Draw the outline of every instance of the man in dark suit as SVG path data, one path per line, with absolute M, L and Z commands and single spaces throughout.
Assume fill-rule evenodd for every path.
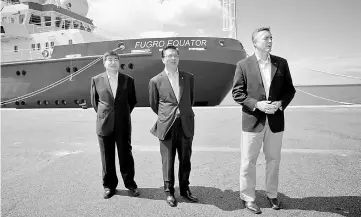
M 124 183 L 125 187 L 128 188 L 132 196 L 139 196 L 139 191 L 134 180 L 135 173 L 131 142 L 131 113 L 137 103 L 134 82 L 133 78 L 127 75 L 118 72 L 119 68 L 119 56 L 114 52 L 109 52 L 103 55 L 103 61 L 106 71 L 96 76 L 91 79 L 91 103 L 97 113 L 96 126 L 96 131 L 98 138 L 102 163 L 102 173 L 104 192 L 104 198 L 107 199 L 113 196 L 118 183 L 118 179 L 116 174 L 115 157 L 115 147 L 117 148 L 120 170 Z
M 272 208 L 277 210 L 281 208 L 281 204 L 277 198 L 279 167 L 281 156 L 281 150 L 284 127 L 284 111 L 295 95 L 295 89 L 293 85 L 287 61 L 284 59 L 270 54 L 272 46 L 272 36 L 269 27 L 262 27 L 255 30 L 252 35 L 252 39 L 255 50 L 255 54 L 238 62 L 236 68 L 232 93 L 234 100 L 242 106 L 242 132 L 241 155 L 240 182 L 240 196 L 246 208 L 256 214 L 261 213 L 260 209 L 255 202 L 256 167 L 256 163 L 262 144 L 266 160 L 266 187 L 267 197 Z
M 162 51 L 162 61 L 165 66 L 163 71 L 151 79 L 149 83 L 149 95 L 150 105 L 153 111 L 158 115 L 158 119 L 151 131 L 152 134 L 159 138 L 160 144 L 160 149 L 162 160 L 162 168 L 164 184 L 164 189 L 166 193 L 166 201 L 172 207 L 176 206 L 177 202 L 174 196 L 174 185 L 175 181 L 174 174 L 174 164 L 176 153 L 178 151 L 179 167 L 178 176 L 181 196 L 192 202 L 198 202 L 197 198 L 193 196 L 189 188 L 189 179 L 191 168 L 192 143 L 194 132 L 194 114 L 192 107 L 194 100 L 194 83 L 193 74 L 186 72 L 178 71 L 179 53 L 176 47 L 172 46 L 167 46 Z

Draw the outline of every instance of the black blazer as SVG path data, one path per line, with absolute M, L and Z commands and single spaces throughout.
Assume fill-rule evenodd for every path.
M 272 132 L 279 132 L 284 131 L 284 111 L 293 98 L 296 91 L 293 85 L 292 80 L 287 61 L 283 58 L 272 55 L 270 55 L 271 67 L 271 82 L 268 99 L 266 99 L 266 95 L 259 67 L 256 56 L 253 55 L 238 62 L 237 65 L 234 78 L 232 93 L 234 99 L 238 104 L 242 105 L 242 130 L 246 132 L 261 132 L 264 127 L 267 115 L 270 128 Z M 282 110 L 278 110 L 273 114 L 268 115 L 257 109 L 254 110 L 256 102 L 265 100 L 274 101 L 282 101 Z
M 127 75 L 118 72 L 118 85 L 116 94 L 116 98 L 114 99 L 111 89 L 108 77 L 106 71 L 96 76 L 91 79 L 91 103 L 93 107 L 97 113 L 96 128 L 96 133 L 101 136 L 107 136 L 111 134 L 115 128 L 120 131 L 124 133 L 131 133 L 131 117 L 130 115 L 136 104 L 137 103 L 134 83 L 134 79 Z
M 168 78 L 167 74 L 163 71 L 151 79 L 149 83 L 149 97 L 150 105 L 153 111 L 158 115 L 158 119 L 153 127 L 150 132 L 161 140 L 165 140 L 164 139 L 167 133 L 173 124 L 176 118 L 176 110 L 179 109 L 181 117 L 181 121 L 184 134 L 188 137 L 193 137 L 194 133 L 194 113 L 192 109 L 192 106 L 194 102 L 194 79 L 192 74 L 187 72 L 179 71 L 179 84 L 180 98 L 179 103 L 177 100 Z

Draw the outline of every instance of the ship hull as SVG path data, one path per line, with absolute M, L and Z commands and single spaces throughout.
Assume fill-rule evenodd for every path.
M 90 82 L 92 77 L 105 71 L 102 60 L 101 59 L 94 63 L 101 55 L 95 55 L 72 58 L 62 58 L 28 62 L 14 63 L 8 63 L 1 66 L 2 72 L 1 89 L 1 106 L 8 108 L 85 108 L 90 107 Z M 195 106 L 215 106 L 220 104 L 231 88 L 237 60 L 245 58 L 245 54 L 240 47 L 229 49 L 213 49 L 207 46 L 207 49 L 202 51 L 195 51 L 184 49 L 180 49 L 180 58 L 179 69 L 193 74 L 195 79 Z M 162 71 L 164 67 L 159 53 L 159 49 L 147 49 L 147 52 L 141 53 L 135 53 L 130 50 L 124 49 L 120 54 L 121 73 L 128 74 L 134 78 L 138 103 L 137 107 L 145 107 L 149 106 L 148 85 L 150 79 Z M 112 43 L 120 44 L 117 42 L 107 42 L 108 47 L 112 47 Z M 58 55 L 63 51 L 59 50 Z M 95 64 L 89 66 L 92 62 Z

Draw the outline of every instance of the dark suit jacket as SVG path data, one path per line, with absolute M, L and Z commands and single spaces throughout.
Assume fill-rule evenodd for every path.
M 158 116 L 157 121 L 150 132 L 161 140 L 165 140 L 164 139 L 167 133 L 172 126 L 176 118 L 176 110 L 179 109 L 180 111 L 182 127 L 184 134 L 188 137 L 193 137 L 194 133 L 194 113 L 192 109 L 192 106 L 194 102 L 194 79 L 192 74 L 187 72 L 179 71 L 179 81 L 180 101 L 178 102 L 175 95 L 168 78 L 167 74 L 163 71 L 151 79 L 149 83 L 149 95 L 150 105 L 152 109 Z
M 137 102 L 135 89 L 134 82 L 133 78 L 127 75 L 118 72 L 118 85 L 117 89 L 116 98 L 114 99 L 111 89 L 108 77 L 106 71 L 96 76 L 91 79 L 91 103 L 93 107 L 97 113 L 96 128 L 96 133 L 101 136 L 107 136 L 111 134 L 115 128 L 125 133 L 131 133 L 131 119 L 130 114 L 134 108 Z
M 254 110 L 256 102 L 265 100 L 274 101 L 282 101 L 282 110 L 278 110 L 273 114 L 267 115 L 270 128 L 272 132 L 279 132 L 284 131 L 284 111 L 293 98 L 296 92 L 292 82 L 292 80 L 287 61 L 283 58 L 272 55 L 270 55 L 271 63 L 271 82 L 268 99 L 266 99 L 266 95 L 259 67 L 256 56 L 253 55 L 238 62 L 235 73 L 232 94 L 235 101 L 242 106 L 242 130 L 246 132 L 261 132 L 264 127 L 266 119 L 266 114 L 258 109 Z

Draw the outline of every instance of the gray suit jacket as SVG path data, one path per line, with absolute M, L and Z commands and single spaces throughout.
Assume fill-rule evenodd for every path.
M 150 132 L 161 140 L 165 140 L 164 139 L 167 133 L 172 126 L 176 118 L 176 110 L 179 109 L 181 117 L 182 128 L 184 133 L 187 137 L 193 137 L 194 133 L 194 113 L 192 109 L 192 106 L 194 102 L 194 79 L 192 74 L 187 72 L 179 71 L 179 84 L 180 98 L 179 103 L 177 100 L 167 75 L 166 76 L 165 70 L 151 79 L 149 83 L 149 99 L 152 110 L 159 116 L 155 124 Z

